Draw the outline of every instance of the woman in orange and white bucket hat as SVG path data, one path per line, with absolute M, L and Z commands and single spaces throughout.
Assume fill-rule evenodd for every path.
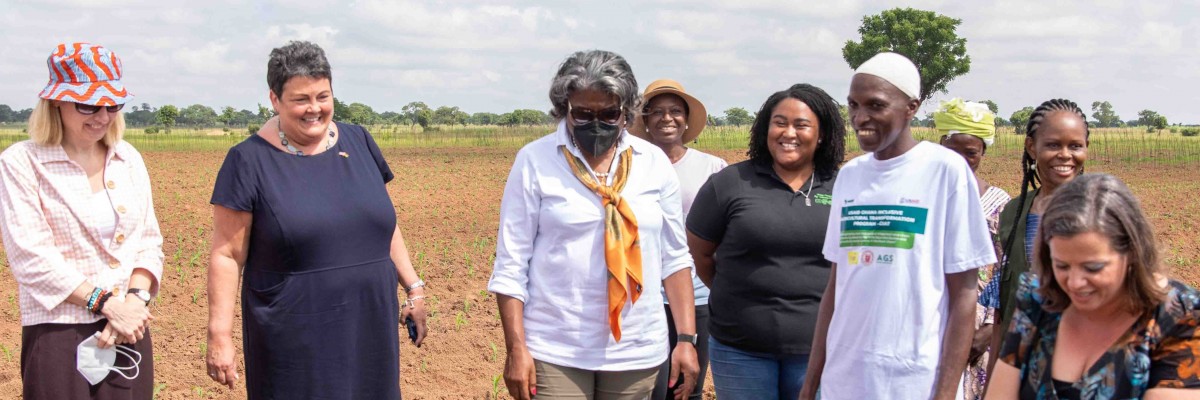
M 151 399 L 153 390 L 153 357 L 149 326 L 152 316 L 148 307 L 159 286 L 163 264 L 162 238 L 153 208 L 149 177 L 140 153 L 122 139 L 124 123 L 120 110 L 130 96 L 120 81 L 123 73 L 120 58 L 102 46 L 84 43 L 58 45 L 47 60 L 50 78 L 28 122 L 29 139 L 9 146 L 0 156 L 0 230 L 10 267 L 18 285 L 22 325 L 21 366 L 24 399 Z

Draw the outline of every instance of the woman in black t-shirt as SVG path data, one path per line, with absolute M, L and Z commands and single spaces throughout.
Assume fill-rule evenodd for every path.
M 836 102 L 823 90 L 803 83 L 773 94 L 760 109 L 751 130 L 749 159 L 714 174 L 698 193 L 687 219 L 688 243 L 700 277 L 710 288 L 710 361 L 718 399 L 795 399 L 803 385 L 819 303 L 831 271 L 822 253 L 834 179 L 843 160 L 845 128 Z

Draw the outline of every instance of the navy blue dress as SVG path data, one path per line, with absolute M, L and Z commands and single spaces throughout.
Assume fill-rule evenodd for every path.
M 390 256 L 390 247 L 397 216 L 384 185 L 394 177 L 375 142 L 361 126 L 338 123 L 339 139 L 331 149 L 313 156 L 298 156 L 281 151 L 256 134 L 230 149 L 218 174 L 211 203 L 253 214 L 241 293 L 244 328 L 245 370 L 248 399 L 399 399 L 398 275 Z

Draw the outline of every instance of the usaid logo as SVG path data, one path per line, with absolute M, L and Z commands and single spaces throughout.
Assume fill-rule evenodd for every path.
M 921 200 L 917 199 L 900 198 L 899 202 L 901 203 L 899 204 L 920 204 Z

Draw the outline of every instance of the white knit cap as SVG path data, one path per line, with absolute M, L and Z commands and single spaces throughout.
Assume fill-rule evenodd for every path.
M 874 56 L 862 64 L 855 70 L 855 74 L 867 74 L 879 77 L 890 83 L 913 99 L 919 99 L 921 83 L 918 68 L 906 57 L 897 53 L 883 52 Z

